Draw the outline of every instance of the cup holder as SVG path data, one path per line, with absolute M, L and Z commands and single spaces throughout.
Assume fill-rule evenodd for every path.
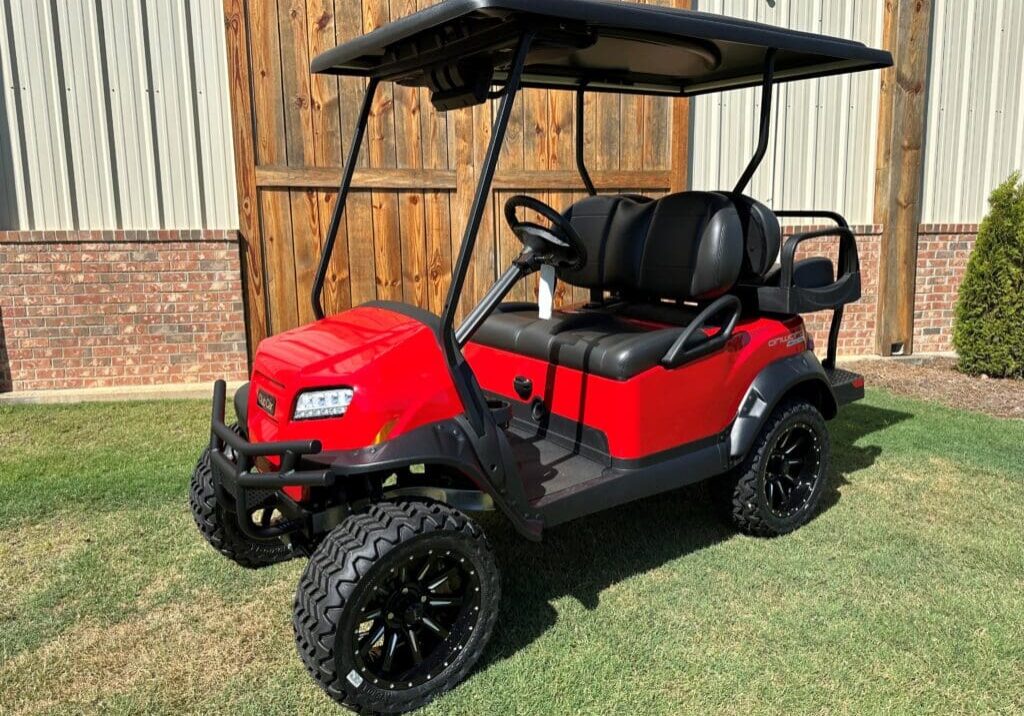
M 489 410 L 497 425 L 504 429 L 508 429 L 511 419 L 511 405 L 509 401 L 503 399 L 493 398 L 487 398 L 486 402 Z

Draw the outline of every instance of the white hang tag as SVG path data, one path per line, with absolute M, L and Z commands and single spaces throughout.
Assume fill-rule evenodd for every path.
M 546 321 L 552 317 L 553 301 L 557 279 L 555 268 L 548 264 L 542 264 L 540 268 L 540 276 L 538 302 L 539 312 L 539 318 Z

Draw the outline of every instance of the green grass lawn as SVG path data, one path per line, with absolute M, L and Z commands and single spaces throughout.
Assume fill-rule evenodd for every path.
M 694 488 L 650 499 L 554 529 L 541 544 L 526 543 L 493 514 L 483 519 L 503 570 L 503 613 L 483 663 L 464 684 L 426 709 L 430 714 L 698 713 L 1024 712 L 1024 422 L 986 418 L 874 392 L 832 424 L 834 489 L 822 514 L 791 536 L 768 541 L 736 535 L 715 519 L 704 489 Z M 208 408 L 203 402 L 0 407 L 0 713 L 339 713 L 307 676 L 294 651 L 290 618 L 293 590 L 303 565 L 297 561 L 254 573 L 236 568 L 203 544 L 187 512 L 186 485 L 194 458 L 206 439 Z

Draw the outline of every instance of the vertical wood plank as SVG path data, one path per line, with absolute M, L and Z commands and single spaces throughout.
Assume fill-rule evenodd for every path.
M 495 261 L 496 245 L 493 216 L 494 197 L 493 192 L 489 192 L 487 201 L 477 236 L 467 281 L 468 295 L 465 303 L 470 307 L 479 302 L 496 277 L 496 265 Z M 474 129 L 473 160 L 474 166 L 481 167 L 492 135 L 492 104 L 487 102 L 472 109 Z M 474 185 L 470 191 L 476 190 Z M 479 174 L 474 179 L 479 180 Z
M 424 192 L 424 226 L 426 259 L 426 307 L 437 315 L 442 312 L 446 292 L 451 279 L 452 257 L 451 203 L 449 193 L 441 191 Z M 429 92 L 421 88 L 419 99 L 421 108 L 420 117 L 421 124 L 422 166 L 428 169 L 449 169 L 448 150 L 448 114 L 435 111 L 430 104 Z M 423 9 L 434 4 L 433 0 L 418 0 L 417 7 Z
M 377 299 L 401 301 L 403 296 L 401 243 L 398 198 L 394 191 L 375 191 L 371 194 Z M 370 115 L 367 130 L 369 165 L 374 168 L 393 168 L 397 166 L 395 127 L 394 83 L 382 83 L 378 89 Z M 367 33 L 390 22 L 390 9 L 387 3 L 380 0 L 363 0 L 363 32 Z
M 251 112 L 252 102 L 251 77 L 249 71 L 249 40 L 243 0 L 224 0 L 223 7 L 226 33 L 227 63 L 232 114 L 236 185 L 238 202 L 242 265 L 246 310 L 248 347 L 250 358 L 258 343 L 267 336 L 268 328 L 264 279 L 264 261 L 255 173 L 254 117 Z
M 596 97 L 593 113 L 595 117 L 594 142 L 594 159 L 593 164 L 589 165 L 596 169 L 606 169 L 611 170 L 620 168 L 621 96 L 611 93 L 599 93 Z M 597 187 L 599 191 L 609 191 L 611 187 Z
M 475 143 L 473 113 L 471 108 L 463 108 L 450 113 L 449 130 L 449 152 L 454 158 L 456 170 L 456 191 L 451 200 L 451 222 L 452 260 L 458 255 L 473 198 L 476 175 L 473 160 L 473 148 Z M 456 308 L 456 321 L 463 319 L 470 303 L 465 297 L 468 291 L 464 290 L 463 297 Z
M 548 96 L 548 168 L 575 171 L 575 146 L 574 141 L 575 115 L 575 91 L 549 91 Z M 583 290 L 563 282 L 559 282 L 556 286 L 555 300 L 558 305 L 568 305 L 582 300 Z M 545 201 L 554 209 L 562 212 L 572 201 L 572 193 L 565 191 L 549 193 Z
M 548 148 L 548 91 L 534 89 L 527 89 L 520 93 L 520 100 L 523 104 L 524 120 L 523 143 L 523 168 L 527 170 L 549 170 L 550 154 Z M 536 300 L 538 289 L 538 277 L 534 275 L 526 279 L 523 292 L 525 300 Z M 548 200 L 545 194 L 537 191 L 536 195 L 543 201 Z
M 287 163 L 286 135 L 282 96 L 282 78 L 279 29 L 277 20 L 276 3 L 272 0 L 253 0 L 250 4 L 250 25 L 252 52 L 254 106 L 256 131 L 256 164 Z M 261 224 L 263 231 L 267 273 L 267 288 L 272 309 L 270 313 L 270 330 L 274 333 L 299 325 L 296 301 L 293 245 L 292 240 L 290 199 L 287 191 L 263 190 L 260 194 Z
M 315 165 L 317 140 L 312 115 L 311 75 L 309 71 L 309 44 L 306 0 L 278 0 L 278 18 L 281 41 L 282 75 L 282 88 L 284 104 L 287 159 L 289 165 L 308 166 Z M 289 194 L 293 248 L 297 314 L 299 324 L 311 323 L 315 318 L 309 298 L 321 246 L 319 204 L 315 189 L 292 189 Z
M 339 84 L 337 78 L 324 75 L 312 75 L 310 79 L 310 105 L 314 166 L 338 167 L 342 161 L 342 131 L 339 104 Z M 347 215 L 346 219 L 341 222 L 325 281 L 323 299 L 325 312 L 329 315 L 352 306 L 349 285 Z M 337 17 L 333 0 L 307 0 L 307 37 L 310 59 L 337 45 Z M 316 191 L 314 195 L 317 206 L 318 221 L 317 238 L 318 254 L 322 247 L 333 211 L 336 195 L 336 191 Z
M 377 295 L 375 260 L 373 236 L 374 230 L 370 191 L 351 191 L 346 201 L 345 216 L 347 231 L 348 274 L 351 305 L 355 306 L 375 299 Z M 354 130 L 365 89 L 365 81 L 359 78 L 339 78 L 339 96 L 338 103 L 342 141 L 342 156 L 346 153 Z M 335 14 L 335 33 L 339 44 L 362 34 L 364 25 L 362 0 L 334 0 Z M 370 136 L 366 136 L 357 159 L 357 166 L 364 167 L 368 165 Z
M 504 204 L 517 193 L 513 191 L 496 191 L 494 195 L 493 218 L 495 229 L 497 252 L 497 271 L 502 273 L 522 251 L 522 245 L 512 232 L 504 216 Z M 524 120 L 525 116 L 523 95 L 521 93 L 514 105 L 499 164 L 499 170 L 518 170 L 524 167 Z M 506 301 L 526 301 L 528 280 L 520 280 L 507 295 Z
M 451 279 L 452 257 L 451 195 L 444 191 L 432 191 L 424 193 L 427 288 L 428 309 L 437 314 L 443 311 L 445 296 Z M 434 111 L 429 102 L 429 91 L 420 89 L 420 105 L 426 109 L 421 112 L 421 132 L 424 169 L 446 169 L 450 166 L 448 156 L 448 114 Z M 434 3 L 420 0 L 419 7 L 422 8 Z
M 405 191 L 398 194 L 402 273 L 402 295 L 405 302 L 424 308 L 428 306 L 427 259 L 425 230 L 424 192 Z M 395 113 L 395 132 L 397 167 L 402 168 L 422 168 L 423 152 L 421 134 L 421 97 L 419 89 L 395 85 L 393 89 Z M 413 14 L 416 10 L 416 0 L 390 0 L 391 17 L 398 18 Z

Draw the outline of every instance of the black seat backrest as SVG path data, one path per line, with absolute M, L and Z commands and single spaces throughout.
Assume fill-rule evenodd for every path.
M 759 280 L 770 272 L 778 257 L 781 245 L 781 229 L 778 219 L 772 210 L 765 205 L 746 195 L 728 195 L 737 209 L 743 229 L 745 248 L 743 264 L 740 277 L 743 280 Z
M 587 263 L 577 271 L 561 271 L 558 277 L 576 286 L 618 292 L 625 295 L 655 299 L 701 300 L 714 298 L 728 291 L 739 277 L 744 261 L 743 229 L 739 214 L 728 195 L 711 192 L 681 192 L 653 200 L 622 196 L 593 196 L 575 203 L 565 213 L 587 247 Z

